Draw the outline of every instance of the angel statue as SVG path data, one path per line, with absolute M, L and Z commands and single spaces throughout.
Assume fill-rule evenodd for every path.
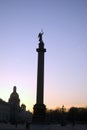
M 38 36 L 40 42 L 42 42 L 42 38 L 43 32 L 40 32 Z

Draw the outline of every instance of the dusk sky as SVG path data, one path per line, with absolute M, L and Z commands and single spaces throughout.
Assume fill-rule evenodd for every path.
M 21 100 L 21 104 L 24 103 L 27 107 L 27 109 L 32 110 L 33 106 L 36 102 L 36 98 L 37 76 L 37 54 L 36 49 L 38 46 L 39 41 L 38 40 L 38 34 L 42 28 L 44 32 L 43 39 L 47 51 L 45 54 L 45 70 L 44 96 L 44 102 L 47 108 L 51 108 L 53 109 L 58 107 L 62 107 L 63 104 L 65 107 L 78 106 L 87 106 L 87 0 L 0 0 L 0 97 L 7 102 L 13 90 L 13 86 L 17 86 L 17 91 Z

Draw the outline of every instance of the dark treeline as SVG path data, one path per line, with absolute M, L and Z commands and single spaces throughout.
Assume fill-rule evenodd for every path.
M 83 107 L 78 108 L 76 107 L 72 107 L 68 110 L 65 109 L 64 106 L 62 108 L 58 108 L 54 110 L 47 110 L 47 117 L 46 115 L 48 123 L 58 123 L 62 125 L 65 125 L 69 123 L 72 123 L 72 125 L 75 125 L 76 123 L 85 124 L 83 123 L 87 124 L 87 108 L 81 108 Z

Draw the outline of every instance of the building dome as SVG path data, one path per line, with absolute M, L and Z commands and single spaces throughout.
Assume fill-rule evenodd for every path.
M 13 92 L 11 94 L 9 99 L 9 103 L 14 104 L 18 106 L 20 103 L 20 101 L 18 93 L 16 91 L 16 86 L 13 87 Z
M 16 86 L 13 87 L 13 92 L 11 93 L 10 98 L 19 98 L 19 96 L 17 92 L 16 91 Z

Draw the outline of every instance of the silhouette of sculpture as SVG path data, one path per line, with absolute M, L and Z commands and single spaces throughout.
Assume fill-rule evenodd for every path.
M 42 38 L 43 32 L 40 32 L 38 36 L 40 42 L 42 42 Z

